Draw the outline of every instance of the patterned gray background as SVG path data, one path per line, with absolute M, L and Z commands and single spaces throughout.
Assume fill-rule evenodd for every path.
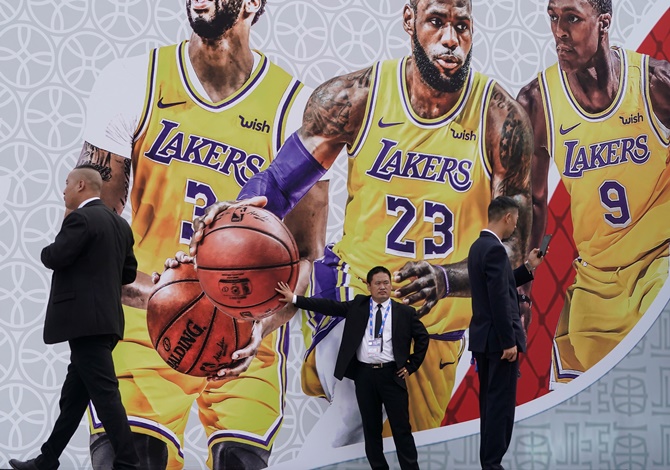
M 189 31 L 182 0 L 0 0 L 0 359 L 0 467 L 10 458 L 30 457 L 47 436 L 57 413 L 58 392 L 65 376 L 68 354 L 67 345 L 45 346 L 41 338 L 44 309 L 48 295 L 50 274 L 38 261 L 41 248 L 52 241 L 63 219 L 62 190 L 66 174 L 74 165 L 80 150 L 86 100 L 100 71 L 114 59 L 147 53 L 151 48 L 188 38 Z M 548 469 L 670 468 L 670 366 L 670 312 L 666 309 L 647 335 L 621 363 L 599 381 L 561 405 L 518 424 L 507 461 L 511 468 Z M 311 87 L 335 75 L 365 67 L 375 60 L 400 56 L 409 52 L 409 42 L 400 22 L 403 0 L 269 0 L 267 13 L 253 29 L 252 44 Z M 474 0 L 475 29 L 474 67 L 497 78 L 513 95 L 538 72 L 555 61 L 544 0 Z M 306 435 L 326 408 L 323 401 L 302 396 L 299 381 L 300 358 L 304 349 L 296 323 L 292 329 L 289 392 L 284 426 L 273 450 L 272 462 L 278 464 L 295 458 Z M 477 469 L 478 435 L 420 448 L 423 468 Z M 615 0 L 613 43 L 623 44 L 635 34 L 648 13 L 669 0 Z M 331 187 L 328 240 L 336 241 L 340 237 L 346 191 L 346 167 L 343 160 L 337 165 Z M 205 468 L 206 440 L 194 412 L 186 436 L 186 469 Z M 84 422 L 60 461 L 63 469 L 88 468 L 87 427 Z M 343 463 L 337 468 L 367 468 L 365 461 Z

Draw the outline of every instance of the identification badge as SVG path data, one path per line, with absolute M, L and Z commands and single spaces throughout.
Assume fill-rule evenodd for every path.
M 371 358 L 376 358 L 380 357 L 382 349 L 382 338 L 376 338 L 368 340 L 368 356 Z

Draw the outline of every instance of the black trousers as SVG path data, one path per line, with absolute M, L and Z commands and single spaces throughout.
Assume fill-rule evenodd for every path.
M 477 362 L 478 374 L 480 385 L 479 401 L 481 422 L 480 427 L 480 460 L 483 470 L 503 470 L 501 463 L 511 441 L 515 412 L 517 383 L 518 379 L 519 361 L 510 362 L 500 359 L 502 352 L 494 352 L 492 353 L 473 353 Z
M 117 470 L 138 468 L 139 460 L 133 445 L 132 437 L 125 410 L 122 404 L 111 353 L 118 341 L 114 335 L 100 335 L 78 338 L 69 341 L 71 356 L 66 378 L 61 390 L 61 397 L 59 402 L 60 412 L 51 434 L 41 449 L 41 454 L 34 460 L 37 467 L 43 470 L 57 469 L 59 458 L 78 427 L 90 400 L 92 401 L 110 439 L 115 452 L 113 468 Z
M 417 452 L 411 429 L 409 419 L 408 396 L 407 389 L 395 381 L 396 367 L 389 367 L 378 369 L 365 368 L 359 365 L 355 374 L 355 385 L 357 401 L 361 415 L 364 435 L 366 455 L 372 469 L 387 470 L 389 466 L 383 454 L 383 445 L 382 430 L 383 424 L 382 403 L 386 410 L 392 432 L 401 469 L 406 470 L 419 470 Z

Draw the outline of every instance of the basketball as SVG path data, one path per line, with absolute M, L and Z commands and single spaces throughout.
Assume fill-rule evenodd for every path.
M 284 281 L 294 290 L 298 279 L 299 257 L 297 246 L 290 232 L 280 219 L 267 210 L 251 206 L 236 206 L 221 212 L 210 225 L 206 227 L 196 255 L 197 275 L 203 290 L 210 300 L 224 312 L 238 319 L 249 320 L 264 318 L 281 309 L 285 304 L 279 301 L 280 296 L 275 290 L 279 281 Z
M 212 375 L 217 371 L 233 364 L 232 353 L 246 346 L 250 342 L 253 322 L 238 321 L 219 311 L 204 294 L 197 278 L 194 266 L 190 264 L 182 264 L 176 268 L 165 271 L 148 301 L 147 312 L 147 327 L 152 344 L 164 361 L 174 369 L 185 374 L 202 377 Z

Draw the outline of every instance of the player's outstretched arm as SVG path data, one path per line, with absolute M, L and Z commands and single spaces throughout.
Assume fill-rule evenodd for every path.
M 651 99 L 654 112 L 656 116 L 666 128 L 670 128 L 670 62 L 649 58 L 650 91 Z
M 444 265 L 437 265 L 424 261 L 416 261 L 408 262 L 398 271 L 393 274 L 395 283 L 399 283 L 412 278 L 410 283 L 394 291 L 394 296 L 403 299 L 403 304 L 410 305 L 423 300 L 423 304 L 416 309 L 419 317 L 426 315 L 437 303 L 441 299 L 447 296 L 456 297 L 465 297 L 470 296 L 470 289 L 467 271 L 467 259 L 456 263 Z

